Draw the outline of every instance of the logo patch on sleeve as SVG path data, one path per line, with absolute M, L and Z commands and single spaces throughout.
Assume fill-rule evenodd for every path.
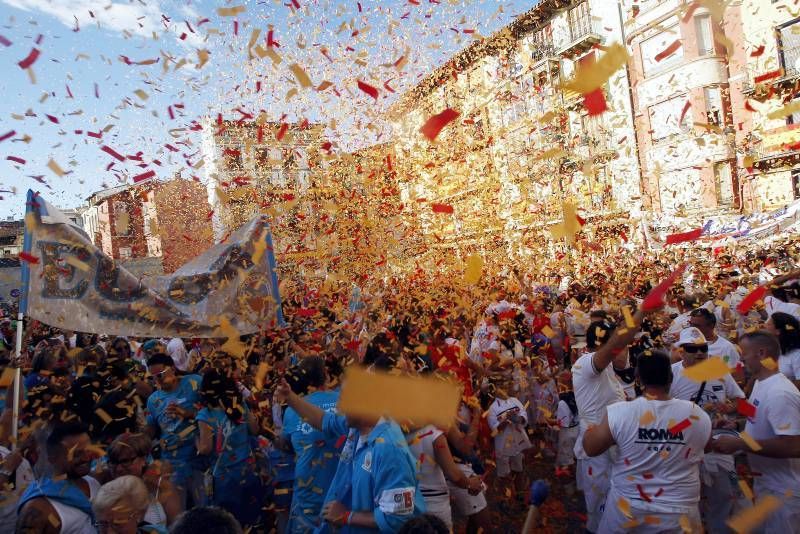
M 415 488 L 411 487 L 405 487 L 386 490 L 382 493 L 378 504 L 382 512 L 389 514 L 402 515 L 412 514 L 414 510 L 414 504 Z

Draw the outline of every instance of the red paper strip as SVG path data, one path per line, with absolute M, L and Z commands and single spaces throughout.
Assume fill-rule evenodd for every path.
M 767 290 L 765 286 L 759 286 L 752 291 L 747 295 L 744 298 L 737 306 L 737 310 L 740 314 L 744 315 L 748 313 L 754 304 L 763 298 L 766 294 Z
M 45 113 L 46 118 L 51 122 L 57 124 L 59 124 L 59 122 L 58 118 L 52 115 L 46 114 Z
M 454 209 L 451 205 L 440 203 L 433 203 L 431 206 L 434 213 L 454 214 Z
M 133 177 L 133 182 L 136 183 L 140 182 L 153 177 L 155 176 L 155 170 L 151 170 L 140 174 Z
M 691 425 L 691 421 L 687 418 L 668 429 L 668 433 L 674 435 L 678 434 L 687 428 Z
M 18 257 L 22 261 L 33 264 L 38 264 L 39 262 L 39 258 L 30 254 L 31 253 L 24 252 L 20 252 Z
M 7 156 L 7 158 L 5 159 L 21 164 L 26 164 L 26 160 L 15 156 Z
M 737 398 L 737 412 L 746 417 L 755 417 L 756 413 L 756 406 L 750 403 L 745 399 L 741 398 Z
M 663 281 L 649 292 L 642 303 L 641 308 L 644 311 L 648 311 L 660 308 L 664 303 L 664 298 L 667 292 L 674 283 L 677 278 L 682 274 L 686 267 L 686 264 L 682 264 L 677 268 Z
M 105 145 L 103 145 L 100 149 L 116 159 L 120 161 L 125 161 L 125 157 L 120 154 L 111 148 Z
M 657 54 L 654 58 L 655 62 L 659 62 L 668 57 L 678 50 L 682 45 L 681 39 L 677 39 L 666 48 Z
M 666 240 L 666 244 L 673 244 L 685 242 L 694 241 L 700 238 L 702 234 L 703 228 L 697 228 L 697 229 L 687 232 L 671 234 L 667 236 Z
M 644 491 L 643 487 L 639 484 L 636 485 L 638 491 L 640 495 L 644 500 L 648 502 L 652 502 L 652 498 Z
M 758 57 L 762 55 L 764 53 L 765 49 L 765 45 L 761 44 L 757 49 L 752 52 L 751 51 L 750 57 Z
M 4 141 L 16 135 L 16 131 L 12 130 L 1 136 L 0 137 L 0 142 Z
M 357 80 L 357 84 L 359 89 L 367 94 L 377 100 L 379 92 L 375 87 L 360 80 Z
M 431 141 L 434 141 L 443 128 L 448 124 L 457 118 L 460 114 L 459 112 L 450 108 L 447 108 L 440 113 L 431 116 L 420 129 L 420 131 L 425 137 Z
M 683 123 L 683 120 L 686 114 L 690 108 L 691 106 L 691 101 L 687 100 L 682 110 L 678 123 L 679 125 Z
M 22 60 L 18 62 L 19 67 L 23 69 L 23 70 L 29 68 L 33 65 L 40 55 L 40 51 L 36 48 L 32 48 L 31 52 L 29 53 L 27 57 Z
M 754 78 L 754 83 L 758 84 L 771 79 L 777 78 L 783 75 L 783 71 L 781 69 L 777 69 L 760 75 Z
M 603 89 L 599 88 L 589 93 L 588 93 L 583 96 L 584 101 L 583 102 L 585 108 L 590 116 L 600 115 L 608 109 Z
M 12 44 L 12 42 L 6 38 L 4 36 L 0 35 L 0 44 L 5 45 L 3 46 L 10 47 Z
M 281 141 L 284 137 L 285 135 L 288 130 L 288 123 L 282 123 L 276 135 L 276 140 Z

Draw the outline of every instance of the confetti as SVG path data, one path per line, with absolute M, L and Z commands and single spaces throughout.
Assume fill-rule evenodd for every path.
M 737 306 L 736 309 L 740 314 L 745 315 L 749 312 L 752 307 L 766 295 L 767 289 L 765 286 L 759 286 L 747 294 Z
M 50 159 L 47 164 L 47 167 L 55 174 L 60 177 L 63 177 L 66 173 L 54 160 Z
M 134 183 L 138 183 L 156 176 L 156 174 L 154 170 L 150 170 L 143 173 L 134 176 L 132 179 Z
M 745 443 L 752 451 L 756 452 L 762 449 L 761 445 L 757 443 L 757 441 L 752 438 L 747 432 L 743 431 L 740 433 L 740 437 Z
M 34 47 L 30 52 L 28 56 L 22 60 L 18 62 L 19 67 L 24 70 L 29 69 L 36 61 L 40 55 L 40 51 Z
M 420 129 L 420 131 L 429 141 L 433 142 L 445 126 L 457 118 L 460 114 L 459 112 L 450 108 L 447 108 L 441 112 L 430 117 Z
M 464 279 L 465 283 L 472 285 L 476 284 L 480 279 L 482 275 L 484 262 L 483 258 L 477 254 L 472 254 L 466 260 L 466 266 L 464 274 Z
M 671 435 L 676 435 L 680 433 L 691 425 L 691 421 L 687 418 L 686 418 L 668 429 L 668 433 L 673 434 Z
M 246 6 L 234 6 L 232 7 L 223 7 L 217 8 L 217 14 L 222 17 L 231 17 L 236 16 L 246 11 Z
M 649 292 L 642 303 L 641 308 L 644 311 L 649 311 L 660 308 L 664 303 L 664 298 L 667 292 L 686 268 L 686 264 L 682 264 L 677 268 L 663 281 Z
M 666 237 L 666 244 L 675 244 L 679 243 L 695 241 L 701 237 L 704 228 L 699 228 L 694 230 L 686 232 L 680 233 L 671 234 Z
M 454 214 L 454 209 L 451 205 L 447 204 L 439 203 L 433 203 L 431 206 L 433 212 L 435 213 L 450 214 Z
M 755 417 L 756 413 L 756 407 L 745 399 L 741 398 L 737 398 L 737 409 L 738 413 L 746 417 L 750 418 Z
M 619 43 L 614 43 L 608 46 L 604 55 L 594 62 L 578 63 L 575 76 L 565 84 L 564 88 L 585 95 L 601 87 L 617 70 L 626 65 L 629 58 L 626 47 Z
M 295 77 L 301 87 L 305 88 L 312 87 L 313 84 L 310 78 L 302 67 L 296 63 L 289 66 L 289 68 L 292 73 Z M 377 95 L 373 97 L 377 99 Z
M 750 508 L 745 508 L 739 512 L 726 523 L 731 529 L 740 534 L 748 533 L 754 530 L 762 524 L 766 519 L 783 505 L 782 501 L 776 497 L 771 495 L 767 495 L 758 500 L 754 506 Z
M 730 369 L 721 357 L 712 357 L 683 370 L 684 376 L 695 382 L 700 383 L 713 380 L 721 379 L 730 373 Z
M 682 41 L 679 39 L 677 39 L 662 51 L 657 54 L 654 58 L 655 62 L 660 62 L 668 57 L 677 51 L 682 45 Z
M 359 89 L 370 96 L 377 101 L 379 95 L 379 91 L 375 87 L 360 80 L 357 80 L 357 85 Z

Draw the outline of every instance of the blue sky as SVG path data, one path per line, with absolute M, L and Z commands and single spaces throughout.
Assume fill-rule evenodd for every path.
M 95 190 L 131 182 L 131 177 L 152 170 L 163 180 L 177 174 L 202 176 L 202 172 L 188 168 L 200 160 L 200 135 L 189 128 L 204 115 L 240 118 L 238 109 L 255 115 L 262 109 L 275 121 L 285 114 L 291 120 L 307 118 L 337 125 L 328 131 L 331 140 L 343 148 L 374 143 L 380 130 L 381 112 L 395 97 L 474 39 L 470 29 L 486 36 L 534 5 L 536 1 L 454 0 L 357 1 L 353 0 L 236 0 L 230 3 L 188 0 L 0 0 L 0 95 L 0 139 L 13 130 L 16 134 L 0 142 L 0 217 L 22 215 L 27 188 L 38 190 L 52 203 L 64 207 L 77 207 Z M 248 57 L 248 43 L 255 28 L 261 30 L 255 44 L 265 47 L 270 26 L 282 62 L 275 66 L 270 58 Z M 288 66 L 295 63 L 302 67 L 316 87 L 326 79 L 335 86 L 322 92 L 300 87 Z M 364 80 L 382 89 L 378 102 L 357 90 L 355 79 Z M 31 68 L 36 80 L 18 65 L 35 48 L 41 52 Z M 224 17 L 217 9 L 244 6 L 244 12 Z M 409 60 L 401 72 L 390 65 L 403 55 Z M 100 148 L 105 145 L 125 159 L 120 161 Z M 208 51 L 207 62 L 199 69 L 200 51 Z M 397 93 L 382 88 L 385 81 Z M 286 100 L 293 87 L 298 93 Z M 155 64 L 135 64 L 159 59 Z M 25 159 L 21 164 L 7 157 Z

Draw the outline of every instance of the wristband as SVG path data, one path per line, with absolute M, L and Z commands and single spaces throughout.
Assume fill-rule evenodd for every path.
M 348 525 L 352 524 L 351 523 L 353 512 L 351 511 L 349 511 L 345 513 L 343 524 Z

